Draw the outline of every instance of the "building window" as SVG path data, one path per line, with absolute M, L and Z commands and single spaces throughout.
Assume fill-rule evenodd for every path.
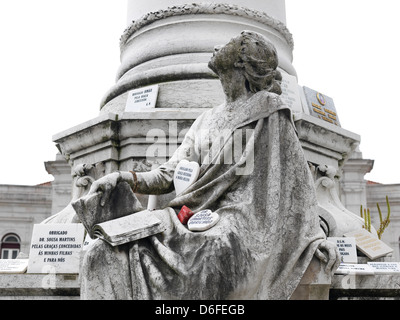
M 0 258 L 3 259 L 16 259 L 19 253 L 20 249 L 20 240 L 18 236 L 14 234 L 9 234 L 5 236 L 4 236 L 1 242 L 1 253 Z

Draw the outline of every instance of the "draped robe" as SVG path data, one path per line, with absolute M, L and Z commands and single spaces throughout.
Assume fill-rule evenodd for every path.
M 138 174 L 138 193 L 149 194 L 161 194 L 173 191 L 173 174 L 178 162 L 183 159 L 200 163 L 200 175 L 197 181 L 181 194 L 177 195 L 165 208 L 154 212 L 167 228 L 164 232 L 116 247 L 112 247 L 103 241 L 96 242 L 85 256 L 81 273 L 81 295 L 83 299 L 289 299 L 298 285 L 318 246 L 325 237 L 319 223 L 314 183 L 295 130 L 290 109 L 283 105 L 278 95 L 262 90 L 233 110 L 227 105 L 219 106 L 202 114 L 192 125 L 181 144 L 169 161 L 157 169 Z M 195 212 L 208 208 L 220 215 L 220 221 L 211 229 L 201 232 L 191 232 L 176 217 L 183 204 Z

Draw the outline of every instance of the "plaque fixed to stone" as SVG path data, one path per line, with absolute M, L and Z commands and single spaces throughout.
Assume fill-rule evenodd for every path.
M 153 86 L 149 86 L 129 91 L 125 109 L 126 112 L 132 112 L 139 111 L 143 109 L 155 108 L 158 95 L 159 88 L 158 84 Z
M 300 97 L 299 88 L 296 77 L 289 75 L 285 73 L 282 73 L 282 80 L 281 85 L 282 93 L 280 97 L 283 102 L 288 106 L 289 106 L 292 111 L 297 113 L 302 112 L 302 106 Z
M 211 228 L 217 224 L 220 219 L 220 218 L 219 214 L 210 210 L 203 210 L 193 215 L 188 221 L 187 225 L 189 230 L 194 231 L 205 231 Z
M 374 275 L 374 269 L 370 266 L 367 264 L 348 264 L 342 263 L 335 272 L 335 274 L 340 274 L 345 275 L 349 274 L 368 275 Z
M 307 87 L 303 87 L 303 89 L 306 99 L 310 113 L 313 116 L 337 126 L 341 126 L 334 103 L 333 99 L 329 97 Z
M 28 259 L 0 259 L 0 274 L 16 274 L 25 273 L 27 269 L 28 265 Z
M 333 243 L 335 243 L 339 251 L 341 258 L 341 262 L 345 263 L 356 264 L 358 263 L 356 245 L 355 238 L 351 237 L 328 237 L 327 240 Z
M 375 274 L 400 274 L 400 262 L 368 262 L 368 265 L 374 269 Z
M 343 236 L 348 237 L 354 237 L 356 241 L 356 245 L 359 250 L 372 260 L 374 260 L 380 257 L 386 256 L 388 254 L 393 252 L 393 249 L 391 248 L 368 231 L 363 229 L 348 233 Z
M 84 238 L 84 228 L 82 224 L 34 224 L 29 257 L 28 273 L 47 273 L 52 270 L 56 273 L 79 273 L 79 269 L 80 253 L 82 250 Z
M 199 176 L 200 170 L 199 164 L 196 162 L 190 162 L 187 160 L 181 160 L 178 164 L 175 170 L 174 175 L 174 185 L 177 196 L 180 194 L 195 182 Z

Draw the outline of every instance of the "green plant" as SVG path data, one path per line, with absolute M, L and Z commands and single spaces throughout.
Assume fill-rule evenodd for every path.
M 365 219 L 364 220 L 364 224 L 363 228 L 370 232 L 371 232 L 371 221 L 370 210 L 368 209 L 363 209 L 362 204 L 360 208 L 360 212 L 361 218 Z
M 390 222 L 390 215 L 391 211 L 388 196 L 386 196 L 386 202 L 388 210 L 388 211 L 387 215 L 385 219 L 383 219 L 381 210 L 379 205 L 377 202 L 377 207 L 379 215 L 380 221 L 380 225 L 377 231 L 378 238 L 381 239 L 383 233 L 388 226 Z M 364 228 L 370 232 L 371 232 L 371 220 L 370 211 L 368 208 L 364 210 L 362 204 L 360 207 L 360 212 L 361 218 L 365 219 L 364 220 L 364 224 L 363 228 Z

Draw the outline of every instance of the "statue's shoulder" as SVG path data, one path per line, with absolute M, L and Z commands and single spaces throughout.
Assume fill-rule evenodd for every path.
M 253 105 L 253 107 L 259 106 L 261 108 L 265 110 L 265 108 L 272 110 L 285 108 L 285 104 L 281 98 L 280 95 L 263 90 L 258 92 L 251 97 L 248 102 Z

